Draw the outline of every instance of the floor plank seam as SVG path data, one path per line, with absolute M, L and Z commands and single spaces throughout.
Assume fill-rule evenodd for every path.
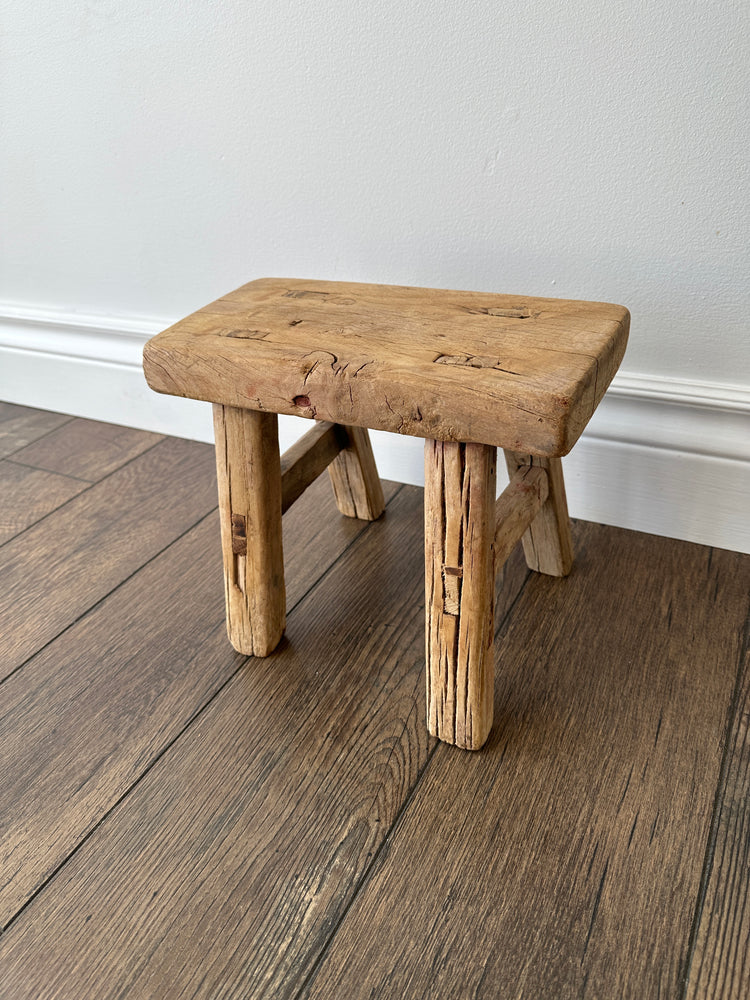
M 78 482 L 86 483 L 89 487 L 95 485 L 99 482 L 103 481 L 108 476 L 104 476 L 101 480 L 94 481 L 78 476 L 76 476 L 68 472 L 63 473 L 59 473 L 28 463 L 23 462 L 9 457 L 6 457 L 2 460 L 11 464 L 27 469 L 32 469 L 41 472 L 48 472 L 52 475 L 60 475 Z M 117 471 L 124 466 L 118 466 L 118 468 L 112 471 Z M 109 473 L 106 475 L 110 475 L 113 473 Z
M 744 666 L 750 644 L 750 614 L 745 622 L 743 637 L 738 656 L 738 664 L 732 696 L 726 722 L 721 764 L 712 809 L 711 819 L 696 903 L 687 946 L 683 969 L 680 976 L 680 993 L 679 1000 L 687 1000 L 693 959 L 697 943 L 698 934 L 713 867 L 716 846 L 731 754 L 731 737 L 736 718 L 742 685 Z
M 11 660 L 25 671 L 0 694 L 6 720 L 2 772 L 4 882 L 0 918 L 0 994 L 31 1000 L 53 996 L 283 998 L 290 1000 L 501 997 L 669 997 L 678 1000 L 745 996 L 750 964 L 750 731 L 750 561 L 735 553 L 583 522 L 575 525 L 577 565 L 566 582 L 529 571 L 519 545 L 494 580 L 494 726 L 482 755 L 443 746 L 427 732 L 424 705 L 423 493 L 388 483 L 391 509 L 377 524 L 337 516 L 326 473 L 284 522 L 289 615 L 287 639 L 270 661 L 233 652 L 224 629 L 211 450 L 168 446 L 88 497 L 89 481 L 61 484 L 22 461 L 4 466 L 14 526 L 80 488 L 88 499 L 0 554 L 11 571 L 7 603 Z M 130 452 L 106 447 L 111 434 L 72 421 L 28 458 L 96 477 Z M 178 506 L 163 501 L 173 465 L 182 479 Z
M 50 511 L 5 541 L 0 543 L 0 548 L 21 537 L 28 531 L 42 523 L 47 518 L 62 511 L 69 504 L 85 496 L 90 490 L 104 482 L 113 475 L 150 452 L 163 441 L 158 441 L 94 482 L 86 480 L 78 480 L 87 483 L 87 488 L 81 491 L 54 509 Z M 37 469 L 37 466 L 25 466 L 23 467 Z M 13 462 L 19 466 L 25 463 Z M 78 477 L 71 476 L 68 478 L 78 479 Z M 49 471 L 41 468 L 40 471 Z M 7 455 L 4 460 L 9 460 Z
M 166 552 L 176 543 L 197 527 L 218 509 L 214 506 L 186 529 L 127 576 L 120 581 L 109 591 L 84 610 L 55 635 L 37 649 L 26 659 L 0 680 L 0 687 L 14 676 L 49 646 L 56 641 L 95 609 L 156 559 Z M 76 496 L 78 497 L 88 491 L 84 491 Z M 14 538 L 21 537 L 22 532 Z
M 32 903 L 51 883 L 63 868 L 68 864 L 115 810 L 129 797 L 161 759 L 170 751 L 244 667 L 252 657 L 244 657 L 236 668 L 197 711 L 191 717 L 179 732 L 167 743 L 129 787 L 98 820 L 30 896 L 6 924 L 0 930 L 0 937 L 10 929 Z M 8 676 L 12 676 L 43 650 L 94 609 L 160 555 L 213 514 L 215 507 L 163 549 L 131 574 L 42 647 Z M 303 592 L 288 611 L 289 618 L 302 602 L 328 575 L 338 564 L 345 554 L 364 534 L 374 522 L 368 522 L 358 534 L 353 537 L 330 566 Z M 405 489 L 402 484 L 387 503 L 386 508 Z M 224 630 L 225 624 L 223 616 L 216 627 Z
M 152 769 L 185 733 L 244 666 L 248 658 L 244 658 L 236 669 L 219 687 L 211 696 L 191 717 L 182 729 L 170 740 L 154 758 L 147 767 L 87 832 L 69 853 L 37 888 L 12 917 L 0 930 L 0 936 L 10 929 L 15 922 L 22 916 L 24 912 L 55 878 L 59 873 L 74 857 L 115 810 L 125 801 Z M 223 627 L 224 622 L 217 623 L 217 628 Z
M 391 839 L 422 781 L 440 744 L 436 741 L 435 745 L 429 753 L 426 761 L 417 778 L 397 813 L 389 830 L 375 853 L 332 930 L 295 996 L 294 1000 L 301 1000 L 308 988 L 313 982 L 340 929 L 343 925 L 350 911 L 366 886 L 374 869 L 383 853 L 390 844 Z
M 390 844 L 395 834 L 436 754 L 441 748 L 449 753 L 454 753 L 455 749 L 437 741 L 429 752 L 427 759 L 393 820 L 389 829 L 364 872 L 350 899 L 341 914 L 295 996 L 294 1000 L 302 1000 L 305 993 L 312 984 L 348 915 L 358 898 L 365 889 L 378 862 L 383 853 Z M 532 574 L 528 569 L 516 595 L 494 631 L 495 642 L 512 613 Z M 422 682 L 420 677 L 420 691 Z
M 69 419 L 60 424 L 57 425 L 38 437 L 29 442 L 27 442 L 6 455 L 2 456 L 5 460 L 32 444 L 36 444 L 38 441 L 42 441 L 49 436 L 69 424 L 77 418 L 74 416 L 70 416 Z M 42 411 L 45 412 L 53 412 L 51 411 Z
M 523 580 L 516 594 L 499 623 L 496 625 L 493 642 L 497 641 L 501 634 L 502 630 L 512 614 L 526 587 L 532 576 L 532 571 L 527 569 Z

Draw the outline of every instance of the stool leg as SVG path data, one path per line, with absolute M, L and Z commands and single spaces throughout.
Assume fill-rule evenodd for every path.
M 281 480 L 277 415 L 213 404 L 222 548 L 223 552 L 227 624 L 229 640 L 237 651 L 248 655 L 265 656 L 271 652 L 281 639 L 285 625 L 285 595 L 282 545 Z
M 347 516 L 368 520 L 376 520 L 383 513 L 385 502 L 381 483 L 378 474 L 367 429 L 359 427 L 342 425 L 347 435 L 348 443 L 331 463 L 328 467 L 336 501 L 339 511 Z
M 509 475 L 514 475 L 518 468 L 527 465 L 539 466 L 547 471 L 549 487 L 548 498 L 523 536 L 522 541 L 527 564 L 531 570 L 555 576 L 566 576 L 571 570 L 574 557 L 561 460 L 557 458 L 542 458 L 508 451 L 504 452 Z
M 479 749 L 487 739 L 492 724 L 494 675 L 494 565 L 496 449 L 487 445 L 425 441 L 426 656 L 427 660 L 427 715 L 429 732 L 444 741 L 468 749 Z

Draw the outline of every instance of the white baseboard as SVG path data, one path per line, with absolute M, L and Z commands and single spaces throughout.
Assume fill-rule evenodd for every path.
M 619 372 L 582 438 L 564 462 L 571 516 L 750 553 L 750 386 L 717 384 Z M 0 400 L 206 441 L 212 441 L 210 404 L 159 395 L 148 389 L 140 369 L 142 347 L 147 338 L 170 324 L 170 320 L 76 315 L 0 304 Z M 382 477 L 422 485 L 422 440 L 374 431 L 373 445 Z M 291 417 L 280 418 L 281 447 L 286 449 L 307 427 L 307 421 Z

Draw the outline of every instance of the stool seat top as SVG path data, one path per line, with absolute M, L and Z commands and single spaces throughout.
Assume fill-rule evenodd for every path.
M 144 349 L 144 371 L 149 385 L 156 391 L 232 406 L 321 419 L 439 440 L 477 442 L 541 456 L 566 455 L 583 431 L 618 368 L 625 349 L 629 327 L 629 310 L 613 304 L 488 293 L 295 279 L 266 278 L 253 281 L 215 301 L 151 339 Z

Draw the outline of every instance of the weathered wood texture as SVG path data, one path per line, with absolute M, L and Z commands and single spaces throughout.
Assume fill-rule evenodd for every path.
M 214 405 L 214 421 L 220 518 L 228 637 L 235 649 L 248 655 L 266 656 L 276 647 L 284 631 L 286 603 L 283 568 L 282 529 L 282 492 L 277 415 Z
M 628 336 L 629 314 L 621 305 L 469 292 L 289 279 L 260 279 L 230 293 L 152 339 L 144 350 L 144 370 L 150 386 L 158 391 L 230 405 L 305 416 L 441 440 L 475 441 L 541 455 L 566 454 L 577 440 L 620 364 Z
M 0 402 L 0 458 L 6 457 L 16 452 L 38 438 L 71 421 L 73 417 L 3 402 Z
M 509 476 L 513 477 L 520 468 L 529 465 L 540 467 L 546 472 L 548 481 L 548 494 L 545 503 L 523 536 L 522 542 L 528 566 L 535 571 L 554 576 L 566 576 L 572 568 L 574 556 L 563 474 L 560 458 L 539 458 L 528 455 L 505 451 L 505 457 Z
M 213 512 L 32 659 L 0 688 L 0 872 L 0 927 L 4 926 L 178 735 L 245 660 L 226 643 L 223 601 L 219 583 L 221 571 L 218 516 Z M 316 483 L 285 518 L 290 609 L 366 527 L 338 516 L 327 482 Z M 130 574 L 127 552 L 121 563 L 123 576 Z M 196 785 L 202 785 L 204 776 L 196 771 Z M 129 531 L 127 518 L 121 519 L 122 531 Z M 196 513 L 201 509 L 200 497 L 195 497 Z M 276 681 L 284 685 L 283 668 Z M 137 510 L 137 493 L 130 500 Z M 388 484 L 389 497 L 397 488 Z
M 62 631 L 110 591 L 217 505 L 212 447 L 170 438 L 160 443 L 3 546 L 3 585 L 0 589 L 0 680 Z
M 496 450 L 486 445 L 430 441 L 425 443 L 425 541 L 427 718 L 429 731 L 444 741 L 466 749 L 478 750 L 488 737 L 493 717 L 494 638 Z
M 0 460 L 0 544 L 3 544 L 88 487 L 83 481 L 18 464 L 11 460 Z
M 162 435 L 80 418 L 74 418 L 55 430 L 13 454 L 14 461 L 45 470 L 64 474 L 95 483 L 164 439 Z
M 51 996 L 246 997 L 294 998 L 426 763 L 429 749 L 422 695 L 420 491 L 412 487 L 398 493 L 385 518 L 371 525 L 289 619 L 288 635 L 272 662 L 249 660 L 198 718 L 0 938 L 4 988 L 17 1000 Z M 188 615 L 175 625 L 164 601 L 154 611 L 157 621 L 140 653 L 142 660 L 159 659 L 153 676 L 194 674 L 190 687 L 203 685 L 203 650 L 187 666 L 175 645 L 205 641 L 205 623 L 178 639 Z M 162 727 L 168 724 L 167 704 L 158 709 Z M 143 704 L 134 674 L 130 694 Z
M 701 900 L 693 950 L 688 966 L 687 1000 L 740 1000 L 750 996 L 750 645 L 750 618 L 743 636 L 738 628 L 734 638 L 742 660 L 726 751 L 727 758 L 715 815 L 715 830 L 708 860 L 706 894 Z M 747 580 L 743 557 L 738 556 L 735 571 L 741 580 Z
M 532 573 L 500 640 L 503 660 L 496 689 L 498 716 L 492 737 L 480 755 L 464 755 L 440 745 L 369 880 L 346 915 L 303 998 L 395 998 L 633 998 L 678 996 L 697 896 L 736 665 L 737 633 L 746 609 L 750 561 L 722 552 L 589 524 L 580 532 L 576 569 L 565 582 Z
M 341 426 L 327 421 L 319 421 L 281 456 L 281 474 L 282 512 L 286 511 L 330 464 L 340 452 L 347 440 L 345 431 Z
M 371 445 L 368 430 L 360 427 L 349 426 L 343 428 L 346 436 L 345 446 L 329 466 L 329 474 L 339 511 L 347 516 L 367 520 L 375 520 L 382 515 L 385 505 L 384 496 Z
M 504 563 L 547 499 L 549 491 L 549 481 L 545 470 L 535 466 L 523 466 L 511 475 L 509 484 L 497 500 L 495 507 L 496 524 L 494 538 L 494 556 L 496 569 Z

